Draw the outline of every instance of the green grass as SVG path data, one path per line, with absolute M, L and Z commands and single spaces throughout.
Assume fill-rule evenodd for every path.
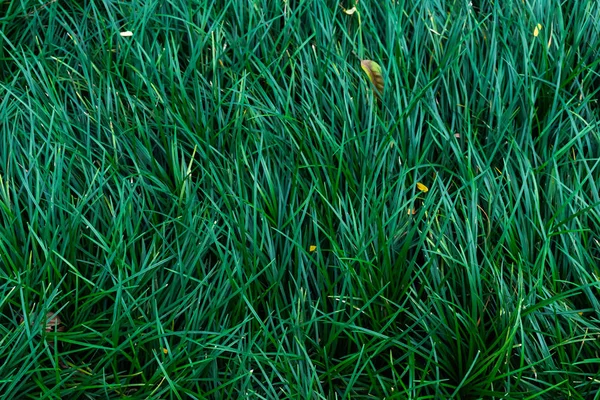
M 496 1 L 360 1 L 354 14 L 343 13 L 355 4 L 321 0 L 192 0 L 76 1 L 4 0 L 0 5 L 0 394 L 5 399 L 129 398 L 134 399 L 362 399 L 459 399 L 600 398 L 600 18 L 600 3 L 593 1 L 518 0 Z M 386 89 L 379 99 L 360 65 L 361 58 L 377 61 L 383 69 Z M 59 315 L 62 330 L 47 326 L 47 313 Z

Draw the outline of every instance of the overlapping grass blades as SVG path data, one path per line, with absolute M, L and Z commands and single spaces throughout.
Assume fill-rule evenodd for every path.
M 600 4 L 586 1 L 486 1 L 358 2 L 356 14 L 343 13 L 354 5 L 321 1 L 202 0 L 49 2 L 5 1 L 0 6 L 0 296 L 0 392 L 7 398 L 398 398 L 594 398 L 598 392 L 598 264 L 600 260 L 599 129 Z M 384 73 L 386 91 L 379 100 L 360 68 L 361 58 L 377 61 Z M 59 314 L 66 331 L 45 332 L 47 311 Z

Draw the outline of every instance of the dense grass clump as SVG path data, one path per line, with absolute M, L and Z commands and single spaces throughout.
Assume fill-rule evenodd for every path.
M 411 1 L 240 0 L 20 1 L 0 2 L 0 395 L 6 399 L 103 398 L 160 399 L 292 399 L 599 398 L 600 388 L 600 2 L 540 0 L 474 1 L 443 0 Z M 361 60 L 373 60 L 381 66 L 385 89 L 380 96 L 361 69 Z

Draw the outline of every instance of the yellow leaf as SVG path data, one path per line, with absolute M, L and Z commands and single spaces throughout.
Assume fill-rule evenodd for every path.
M 542 25 L 538 23 L 535 28 L 533 33 L 534 37 L 538 37 L 539 34 L 542 28 Z
M 312 252 L 316 251 L 317 247 L 318 246 L 312 245 L 309 247 L 309 251 Z
M 369 60 L 361 60 L 361 67 L 365 72 L 368 76 L 370 80 L 379 92 L 379 93 L 383 93 L 384 87 L 384 80 L 382 74 L 382 70 L 379 64 L 373 61 Z
M 346 9 L 342 10 L 348 15 L 351 15 L 355 13 L 357 11 L 355 6 L 350 9 Z
M 417 189 L 423 192 L 428 192 L 428 187 L 423 184 L 419 182 L 418 184 L 417 182 Z

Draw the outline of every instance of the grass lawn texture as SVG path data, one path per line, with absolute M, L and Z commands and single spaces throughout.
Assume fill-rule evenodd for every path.
M 540 0 L 459 1 L 193 0 L 76 1 L 7 0 L 0 2 L 0 395 L 7 399 L 600 399 L 600 2 Z

